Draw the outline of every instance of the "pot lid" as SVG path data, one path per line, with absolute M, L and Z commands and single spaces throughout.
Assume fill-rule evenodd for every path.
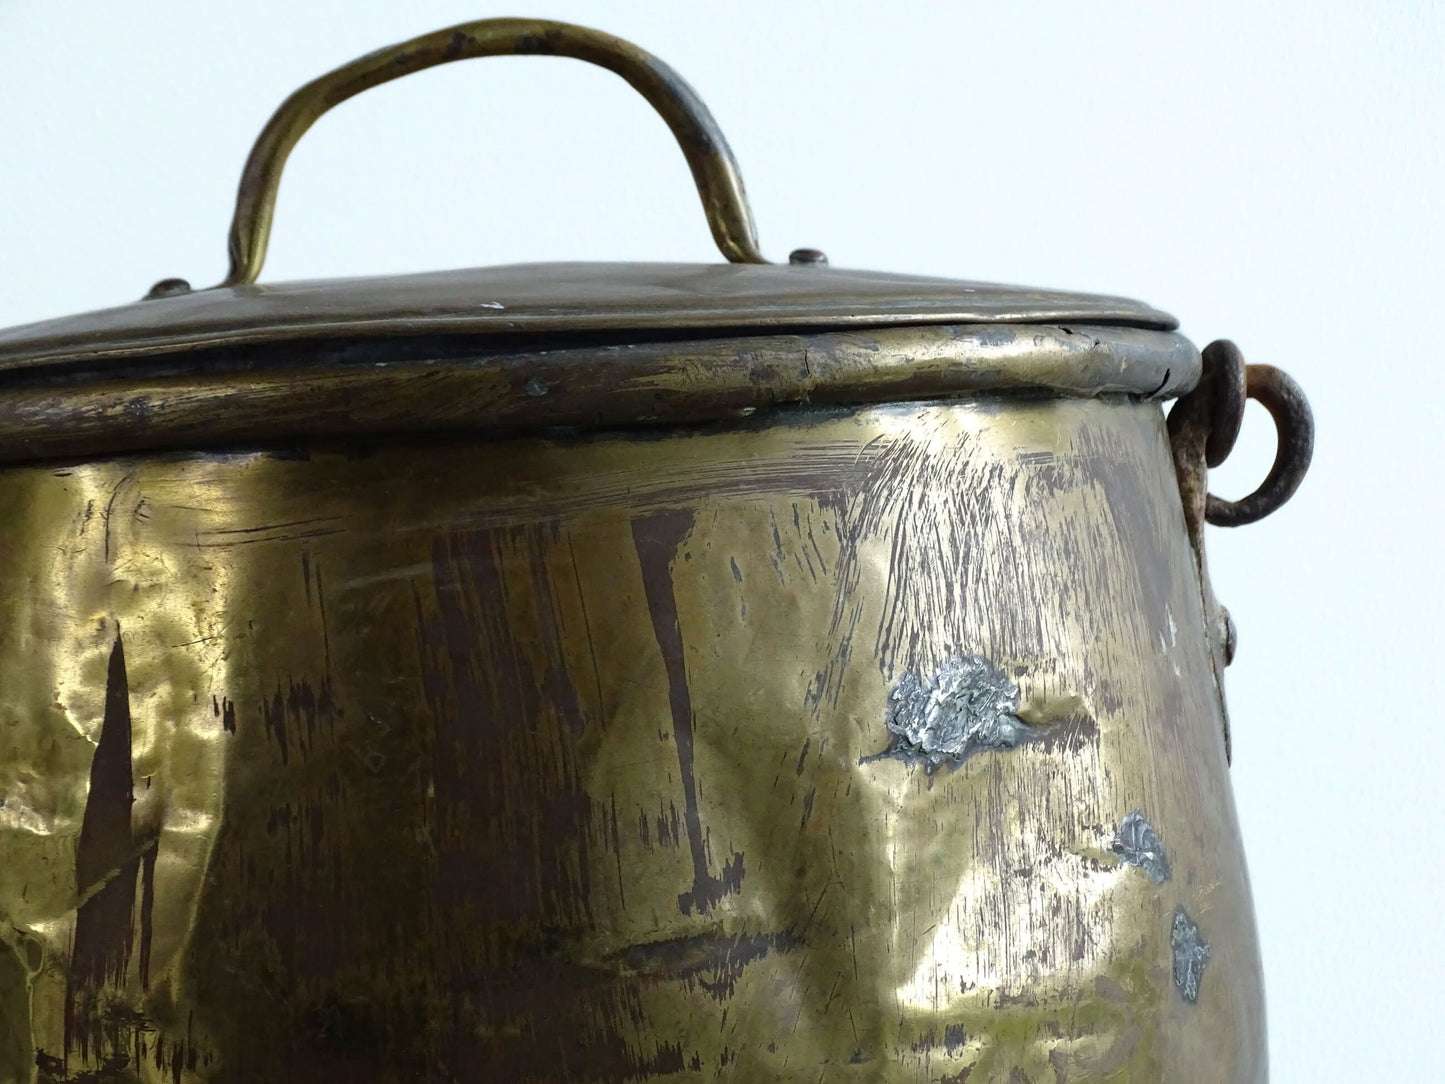
M 316 339 L 356 341 L 438 335 L 492 337 L 542 339 L 588 335 L 692 338 L 711 333 L 745 334 L 778 329 L 817 331 L 929 324 L 1078 323 L 1169 330 L 1177 326 L 1173 318 L 1146 305 L 1121 298 L 808 265 L 609 263 L 546 263 L 384 277 L 225 286 L 149 299 L 110 309 L 0 331 L 0 370 L 14 370 Z
M 283 103 L 262 131 L 243 170 L 229 240 L 230 270 L 221 285 L 195 292 L 181 279 L 162 280 L 141 302 L 0 331 L 0 460 L 452 431 L 493 433 L 726 421 L 764 409 L 884 402 L 1006 390 L 1166 399 L 1195 385 L 1200 356 L 1166 313 L 1120 298 L 828 267 L 822 252 L 798 249 L 784 265 L 770 264 L 761 253 L 736 162 L 702 101 L 670 67 L 632 44 L 594 30 L 541 20 L 493 19 L 453 27 L 369 54 L 302 87 Z M 566 263 L 516 265 L 390 277 L 259 284 L 284 160 L 301 136 L 328 109 L 371 86 L 451 60 L 507 54 L 554 54 L 597 63 L 624 78 L 662 115 L 683 150 L 724 264 Z
M 1118 298 L 831 268 L 820 251 L 795 251 L 786 265 L 770 265 L 760 250 L 737 163 L 709 111 L 693 89 L 665 63 L 628 42 L 589 28 L 542 20 L 503 18 L 463 24 L 370 53 L 299 88 L 281 105 L 258 137 L 243 171 L 229 239 L 230 269 L 221 286 L 195 292 L 180 279 L 163 280 L 143 302 L 0 331 L 0 372 L 150 357 L 320 339 L 352 342 L 443 335 L 512 341 L 605 334 L 621 342 L 630 331 L 649 339 L 777 330 L 819 331 L 926 324 L 1078 322 L 1171 331 L 1174 319 L 1140 303 Z M 290 151 L 312 124 L 330 108 L 370 87 L 459 58 L 544 53 L 581 59 L 618 73 L 654 107 L 671 129 L 690 167 L 712 233 L 727 265 L 537 263 L 402 276 L 258 285 L 281 174 Z

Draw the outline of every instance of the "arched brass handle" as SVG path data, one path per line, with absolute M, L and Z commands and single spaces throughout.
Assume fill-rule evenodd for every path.
M 767 263 L 758 248 L 753 222 L 737 163 L 709 111 L 693 89 L 670 66 L 631 43 L 596 30 L 545 20 L 505 18 L 472 22 L 432 33 L 363 56 L 299 88 L 278 108 L 256 141 L 243 171 L 229 239 L 230 269 L 222 286 L 255 283 L 264 261 L 281 173 L 289 153 L 309 127 L 329 109 L 367 89 L 411 73 L 456 60 L 501 55 L 553 55 L 570 57 L 599 65 L 621 76 L 661 114 L 679 143 L 692 172 L 715 241 L 727 260 L 737 263 Z

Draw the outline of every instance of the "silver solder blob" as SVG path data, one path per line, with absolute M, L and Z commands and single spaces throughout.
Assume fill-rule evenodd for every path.
M 1160 837 L 1138 808 L 1124 817 L 1110 846 L 1121 862 L 1131 864 L 1141 869 L 1155 885 L 1161 885 L 1170 878 L 1171 869 Z
M 1210 957 L 1210 946 L 1201 938 L 1198 926 L 1190 919 L 1181 905 L 1175 909 L 1171 934 L 1171 946 L 1173 958 L 1173 980 L 1185 1001 L 1195 1004 L 1199 995 L 1199 986 L 1203 971 Z
M 1016 684 L 981 656 L 969 655 L 948 658 L 935 674 L 925 677 L 915 671 L 904 674 L 890 694 L 886 726 L 895 739 L 885 755 L 924 764 L 930 773 L 945 764 L 955 767 L 974 755 L 987 750 L 1013 749 L 1029 737 L 1029 727 L 1017 715 L 1020 693 Z

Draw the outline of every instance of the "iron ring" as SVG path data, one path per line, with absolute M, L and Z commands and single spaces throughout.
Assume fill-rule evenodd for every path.
M 1251 364 L 1245 368 L 1246 395 L 1266 407 L 1274 421 L 1278 438 L 1275 460 L 1265 480 L 1254 492 L 1237 501 L 1228 501 L 1210 494 L 1207 498 L 1205 516 L 1207 522 L 1216 526 L 1233 527 L 1255 522 L 1271 514 L 1290 499 L 1300 486 L 1310 465 L 1313 449 L 1313 416 L 1303 392 L 1297 383 L 1282 370 L 1269 365 Z
M 1202 352 L 1209 395 L 1212 401 L 1210 405 L 1210 426 L 1205 446 L 1205 459 L 1207 467 L 1216 468 L 1227 459 L 1235 444 L 1243 423 L 1246 398 L 1246 365 L 1241 349 L 1229 339 L 1219 339 L 1209 344 Z

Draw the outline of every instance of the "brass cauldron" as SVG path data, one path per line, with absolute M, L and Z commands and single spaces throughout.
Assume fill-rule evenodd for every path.
M 0 333 L 0 884 L 0 1082 L 34 1082 L 949 1081 L 1258 1081 L 1267 1065 L 1259 956 L 1230 786 L 1221 676 L 1233 635 L 1204 573 L 1201 526 L 1259 519 L 1291 495 L 1310 458 L 1309 410 L 1289 379 L 1220 342 L 1200 355 L 1167 315 L 1129 300 L 832 269 L 810 249 L 775 267 L 760 257 L 735 163 L 704 107 L 670 68 L 625 42 L 564 24 L 500 19 L 449 29 L 361 59 L 296 92 L 265 129 L 242 178 L 226 283 L 201 292 L 169 279 L 138 304 Z M 331 105 L 382 81 L 453 59 L 506 53 L 571 55 L 615 70 L 657 107 L 683 145 L 726 265 L 523 265 L 396 278 L 257 286 L 280 168 L 304 129 Z M 1262 489 L 1237 504 L 1207 496 L 1206 469 L 1227 455 L 1249 394 L 1271 409 L 1281 451 Z

